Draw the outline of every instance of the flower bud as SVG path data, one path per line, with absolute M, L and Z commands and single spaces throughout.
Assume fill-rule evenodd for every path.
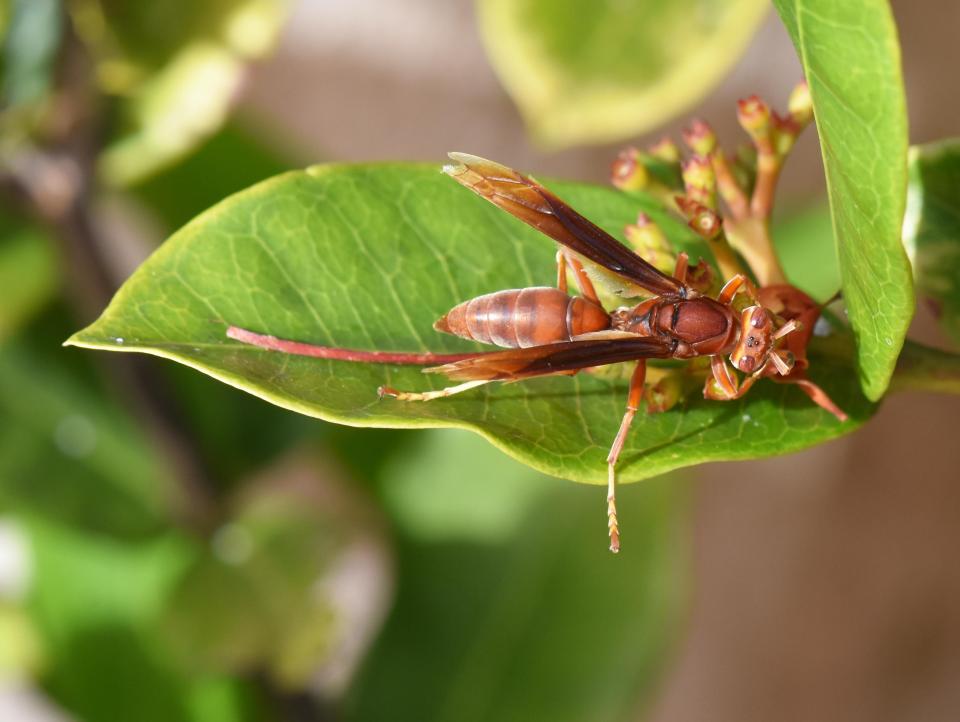
M 703 156 L 698 155 L 690 158 L 682 164 L 682 176 L 687 197 L 700 203 L 712 209 L 716 209 L 716 175 L 710 160 Z
M 611 181 L 614 186 L 622 190 L 639 190 L 645 188 L 649 182 L 649 175 L 641 159 L 641 154 L 636 148 L 630 147 L 621 151 L 613 162 L 611 168 Z
M 667 163 L 676 163 L 680 161 L 680 150 L 674 141 L 668 137 L 665 136 L 647 148 L 650 156 L 660 161 Z
M 806 81 L 801 81 L 793 90 L 788 101 L 789 114 L 793 121 L 802 127 L 811 121 L 813 114 L 813 106 L 808 84 Z
M 690 227 L 706 240 L 712 240 L 718 236 L 722 227 L 720 217 L 712 210 L 696 200 L 683 196 L 678 196 L 674 199 L 682 213 L 688 218 Z
M 696 118 L 689 127 L 683 130 L 683 135 L 684 141 L 697 155 L 704 156 L 709 156 L 715 149 L 717 145 L 717 141 L 716 136 L 712 128 L 705 122 Z
M 629 246 L 639 255 L 658 269 L 666 273 L 672 273 L 676 263 L 676 256 L 672 246 L 657 224 L 652 221 L 647 214 L 640 212 L 636 223 L 626 226 L 625 233 Z
M 740 125 L 751 137 L 761 152 L 770 152 L 771 129 L 771 112 L 769 107 L 762 99 L 755 95 L 743 100 L 739 100 L 737 114 Z
M 674 407 L 681 398 L 683 391 L 683 385 L 682 372 L 674 370 L 667 373 L 661 378 L 646 388 L 647 413 L 662 413 Z

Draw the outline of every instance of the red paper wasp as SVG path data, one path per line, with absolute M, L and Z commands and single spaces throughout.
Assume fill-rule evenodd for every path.
M 555 374 L 573 374 L 584 369 L 628 361 L 637 363 L 630 382 L 626 411 L 608 456 L 608 523 L 612 552 L 619 549 L 619 531 L 615 501 L 615 468 L 642 396 L 647 359 L 710 357 L 712 375 L 705 388 L 706 397 L 723 401 L 740 398 L 760 377 L 772 375 L 799 384 L 813 400 L 842 419 L 847 418 L 817 386 L 794 371 L 798 354 L 777 341 L 800 328 L 800 318 L 817 305 L 792 311 L 792 320 L 776 316 L 763 305 L 751 281 L 742 274 L 728 280 L 715 300 L 699 293 L 686 284 L 687 256 L 680 254 L 673 277 L 662 273 L 534 181 L 505 166 L 475 156 L 453 153 L 454 164 L 444 170 L 461 184 L 558 242 L 558 286 L 507 290 L 481 296 L 458 305 L 436 323 L 435 329 L 513 350 L 487 353 L 426 369 L 464 383 L 436 391 L 408 392 L 382 387 L 379 393 L 403 400 L 428 400 L 450 396 L 493 381 L 510 381 Z M 583 264 L 594 264 L 620 277 L 626 296 L 655 293 L 649 300 L 608 313 L 602 306 Z M 567 267 L 572 270 L 581 295 L 573 298 L 566 293 Z M 739 313 L 730 305 L 738 292 L 744 292 L 753 303 Z M 741 384 L 725 362 L 727 355 L 735 368 L 748 375 Z
M 381 387 L 378 394 L 406 401 L 424 401 L 451 396 L 494 381 L 513 381 L 556 374 L 571 375 L 585 369 L 623 362 L 636 362 L 630 381 L 626 410 L 608 456 L 608 523 L 611 551 L 619 551 L 620 535 L 615 502 L 616 463 L 642 398 L 647 359 L 685 359 L 709 355 L 712 369 L 703 392 L 708 399 L 729 400 L 740 398 L 761 376 L 799 385 L 812 400 L 844 421 L 846 417 L 820 388 L 804 377 L 806 343 L 821 308 L 799 291 L 788 286 L 756 289 L 748 278 L 739 274 L 726 282 L 716 299 L 702 295 L 687 284 L 687 255 L 679 254 L 674 275 L 665 275 L 536 182 L 503 165 L 471 155 L 451 153 L 454 164 L 443 169 L 458 182 L 559 243 L 557 286 L 504 290 L 462 302 L 434 324 L 437 330 L 511 349 L 499 352 L 453 355 L 365 352 L 312 346 L 282 340 L 231 327 L 227 332 L 232 338 L 272 349 L 333 359 L 420 364 L 450 361 L 423 371 L 443 374 L 461 384 L 434 391 L 410 392 Z M 597 272 L 616 275 L 621 296 L 655 295 L 634 306 L 605 311 L 584 265 Z M 753 304 L 738 313 L 731 305 L 737 292 L 745 293 Z M 572 270 L 580 296 L 567 294 L 567 269 Z M 747 375 L 741 383 L 726 363 L 726 355 L 736 369 Z

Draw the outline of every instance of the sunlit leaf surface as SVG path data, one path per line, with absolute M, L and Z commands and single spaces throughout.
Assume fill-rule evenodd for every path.
M 509 453 L 548 474 L 597 483 L 605 481 L 605 458 L 624 410 L 626 382 L 588 374 L 487 387 L 427 404 L 377 399 L 376 389 L 381 383 L 408 390 L 441 387 L 444 379 L 421 374 L 419 368 L 320 360 L 265 351 L 228 340 L 224 330 L 232 324 L 290 339 L 361 349 L 446 352 L 472 350 L 478 346 L 432 331 L 433 321 L 458 302 L 496 289 L 551 284 L 556 276 L 552 242 L 457 185 L 432 166 L 397 165 L 325 166 L 280 176 L 228 199 L 180 230 L 131 277 L 98 322 L 75 335 L 69 343 L 99 349 L 146 352 L 179 361 L 286 408 L 344 424 L 393 427 L 453 426 L 475 430 Z M 763 380 L 745 399 L 732 403 L 705 401 L 696 387 L 670 412 L 638 419 L 622 457 L 622 479 L 635 480 L 706 460 L 753 458 L 804 448 L 856 428 L 872 411 L 854 383 L 849 336 L 829 326 L 812 353 L 812 376 L 854 420 L 842 425 L 795 389 Z M 557 182 L 553 187 L 587 215 L 616 234 L 642 209 L 658 220 L 675 243 L 698 257 L 700 250 L 688 228 L 667 217 L 653 202 L 600 187 Z
M 896 28 L 888 3 L 871 0 L 773 0 L 795 44 L 809 84 L 824 161 L 846 305 L 857 342 L 858 366 L 862 387 L 869 398 L 878 399 L 887 387 L 915 307 L 910 266 L 900 240 L 906 193 L 907 117 Z

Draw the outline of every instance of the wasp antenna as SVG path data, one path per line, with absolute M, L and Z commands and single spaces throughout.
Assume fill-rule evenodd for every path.
M 802 323 L 801 323 L 795 319 L 792 319 L 779 328 L 772 336 L 773 339 L 779 339 L 787 335 L 792 332 L 797 331 L 802 329 Z
M 466 165 L 472 162 L 492 163 L 493 162 L 476 155 L 463 152 L 452 151 L 447 154 L 450 159 Z
M 779 349 L 771 353 L 770 357 L 778 373 L 782 376 L 786 376 L 793 370 L 795 363 L 794 355 L 790 351 Z

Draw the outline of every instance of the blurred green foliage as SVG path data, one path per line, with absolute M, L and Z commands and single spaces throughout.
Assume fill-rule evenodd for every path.
M 454 430 L 393 431 L 342 427 L 295 415 L 180 366 L 62 350 L 67 332 L 85 322 L 84 271 L 73 232 L 58 214 L 79 206 L 93 234 L 100 230 L 100 200 L 121 198 L 169 234 L 233 193 L 302 163 L 266 143 L 272 131 L 228 118 L 248 60 L 264 55 L 276 38 L 287 4 L 279 0 L 68 0 L 0 1 L 0 97 L 0 389 L 0 678 L 25 680 L 75 719 L 96 722 L 252 722 L 336 717 L 345 720 L 629 720 L 647 708 L 686 609 L 688 486 L 666 477 L 620 490 L 625 550 L 616 558 L 605 551 L 603 498 L 596 488 L 561 483 L 505 457 L 477 436 Z M 482 0 L 479 10 L 493 61 L 541 139 L 557 144 L 599 140 L 650 127 L 701 96 L 736 58 L 763 12 L 763 3 L 551 3 Z M 837 289 L 826 212 L 816 209 L 784 223 L 776 236 L 792 279 L 821 299 Z M 40 157 L 55 158 L 80 175 L 81 192 L 37 202 L 45 183 L 10 188 Z M 614 231 L 634 218 L 641 201 L 572 183 Z M 508 247 L 549 277 L 549 245 L 539 240 Z M 605 441 L 623 406 L 617 397 L 591 431 Z M 786 405 L 808 435 L 818 433 L 818 422 Z M 79 250 L 106 269 L 105 249 L 93 243 Z M 756 397 L 763 412 L 782 413 L 771 391 Z M 417 222 L 425 227 L 441 211 L 426 203 Z M 209 518 L 184 513 L 207 499 Z M 561 452 L 575 457 L 582 449 L 554 438 Z M 460 250 L 485 263 L 481 244 Z M 672 419 L 666 416 L 637 422 L 654 429 Z M 690 235 L 674 225 L 676 239 L 695 247 Z M 437 259 L 410 256 L 432 272 Z M 453 203 L 461 224 L 473 216 Z M 185 482 L 184 457 L 197 477 Z M 168 406 L 164 417 L 147 392 Z
M 3 51 L 0 57 L 2 77 L 2 92 L 3 106 L 8 113 L 11 108 L 20 108 L 43 99 L 52 89 L 54 65 L 63 31 L 63 21 L 60 0 L 8 0 L 3 11 Z
M 918 292 L 931 303 L 943 328 L 955 343 L 960 343 L 960 221 L 960 139 L 950 139 L 912 148 L 910 153 L 908 206 L 904 229 L 904 242 L 912 262 Z
M 272 48 L 286 14 L 286 0 L 166 0 L 162 2 L 129 2 L 125 0 L 71 0 L 69 7 L 77 33 L 90 50 L 96 63 L 96 82 L 103 92 L 118 99 L 113 140 L 99 158 L 103 180 L 114 185 L 126 185 L 142 180 L 181 157 L 216 132 L 227 119 L 244 74 L 246 61 L 263 56 Z
M 310 687 L 311 671 L 322 669 L 342 611 L 317 592 L 319 579 L 346 540 L 390 542 L 399 594 L 384 633 L 346 693 L 344 719 L 423 719 L 422 699 L 437 685 L 451 685 L 433 712 L 438 717 L 456 717 L 482 685 L 501 687 L 500 667 L 544 682 L 512 688 L 503 702 L 519 714 L 550 716 L 577 698 L 607 719 L 626 719 L 648 697 L 681 610 L 683 487 L 664 480 L 625 495 L 624 509 L 631 517 L 631 546 L 618 561 L 604 549 L 602 500 L 520 466 L 472 435 L 447 431 L 392 433 L 334 428 L 283 411 L 182 368 L 157 366 L 224 502 L 225 515 L 208 543 L 181 527 L 172 509 L 180 491 L 172 469 L 87 355 L 61 351 L 57 342 L 71 322 L 69 309 L 57 301 L 22 321 L 0 349 L 0 513 L 18 519 L 27 533 L 33 577 L 23 601 L 5 605 L 3 619 L 13 643 L 6 663 L 35 678 L 58 704 L 83 719 L 229 722 L 284 717 L 288 695 Z M 285 163 L 241 126 L 231 125 L 175 167 L 134 188 L 135 197 L 167 227 L 176 228 L 211 200 L 276 172 Z M 305 442 L 339 466 L 369 504 L 388 513 L 390 536 L 362 531 L 370 528 L 284 489 L 285 472 L 271 482 L 269 470 L 286 451 Z M 518 611 L 538 617 L 535 625 L 519 623 Z M 380 617 L 367 620 L 374 635 Z M 552 693 L 559 681 L 567 697 Z
M 763 0 L 478 0 L 477 9 L 482 38 L 494 70 L 522 113 L 533 136 L 546 146 L 563 147 L 578 144 L 618 141 L 653 129 L 694 105 L 726 74 L 742 53 L 770 6 Z

